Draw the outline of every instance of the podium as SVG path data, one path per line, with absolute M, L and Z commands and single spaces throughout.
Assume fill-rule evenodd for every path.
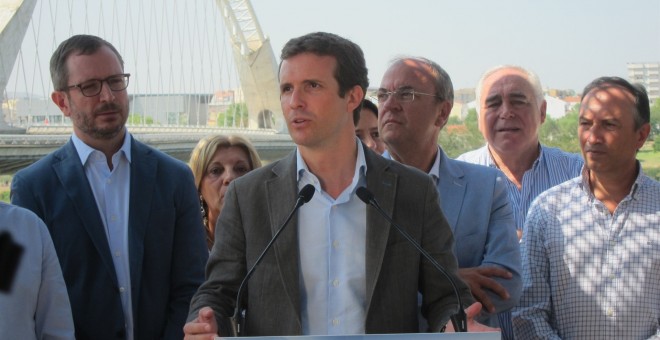
M 343 335 L 336 336 L 334 335 L 295 336 L 280 336 L 258 337 L 237 337 L 241 338 L 259 340 L 373 340 L 377 339 L 396 340 L 479 340 L 501 340 L 501 332 L 468 332 L 464 333 L 410 333 L 388 334 Z M 215 340 L 226 339 L 231 339 L 229 338 L 216 337 Z

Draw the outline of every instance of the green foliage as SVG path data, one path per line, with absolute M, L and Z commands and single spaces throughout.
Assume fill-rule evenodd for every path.
M 0 201 L 8 203 L 10 202 L 10 184 L 13 176 L 11 175 L 0 175 Z
M 565 151 L 573 153 L 580 153 L 579 140 L 577 134 L 579 108 L 576 107 L 564 116 L 558 119 L 547 117 L 541 128 L 539 136 L 541 143 L 548 146 L 557 147 Z
M 127 122 L 127 124 L 134 125 L 151 125 L 155 122 L 153 122 L 153 118 L 149 116 L 144 116 L 138 113 L 130 113 Z
M 450 118 L 447 124 L 438 137 L 438 142 L 449 157 L 454 158 L 465 152 L 479 148 L 485 144 L 483 137 L 478 129 L 477 114 L 475 109 L 470 109 L 467 116 L 463 122 L 459 120 L 451 120 L 455 117 Z
M 248 114 L 247 105 L 244 103 L 236 103 L 230 105 L 227 111 L 218 114 L 217 121 L 217 125 L 223 127 L 248 127 Z
M 450 116 L 447 121 L 446 125 L 462 125 L 463 123 L 458 117 L 454 116 Z
M 647 168 L 643 167 L 643 170 L 646 175 L 656 180 L 656 181 L 660 181 L 660 168 Z
M 660 135 L 660 97 L 651 105 L 650 124 L 651 122 L 651 131 L 649 139 L 654 140 L 660 139 L 655 137 Z M 659 151 L 659 149 L 655 149 Z

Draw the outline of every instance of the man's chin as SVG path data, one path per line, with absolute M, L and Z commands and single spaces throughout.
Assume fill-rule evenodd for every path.
M 112 139 L 116 137 L 124 131 L 124 127 L 123 125 L 119 127 L 96 129 L 94 129 L 89 133 L 97 139 L 106 139 L 104 140 Z

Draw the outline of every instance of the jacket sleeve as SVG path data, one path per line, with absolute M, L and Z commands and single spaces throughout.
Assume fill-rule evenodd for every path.
M 422 248 L 428 251 L 433 258 L 444 268 L 455 284 L 462 301 L 464 310 L 475 301 L 472 296 L 467 285 L 457 275 L 458 266 L 456 258 L 453 252 L 454 241 L 451 229 L 440 207 L 437 190 L 429 176 L 424 197 L 424 212 L 422 232 Z M 422 258 L 420 266 L 420 290 L 423 296 L 422 307 L 422 314 L 428 321 L 431 330 L 438 331 L 448 322 L 450 317 L 458 310 L 457 299 L 449 279 L 444 275 L 428 261 Z

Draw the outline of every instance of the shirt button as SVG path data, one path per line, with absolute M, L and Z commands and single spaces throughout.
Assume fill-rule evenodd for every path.
M 335 279 L 336 280 L 333 280 L 332 284 L 335 288 L 336 287 L 339 285 L 339 280 Z
M 334 249 L 338 248 L 339 244 L 340 243 L 336 240 L 334 241 L 333 241 L 332 245 Z
M 333 319 L 332 321 L 332 325 L 334 326 L 338 326 L 340 322 L 338 319 Z
M 120 257 L 121 253 L 120 251 L 116 251 L 115 254 L 116 257 Z
M 119 290 L 120 293 L 124 293 L 125 292 L 125 288 L 124 287 L 120 287 Z
M 610 317 L 614 315 L 614 311 L 613 308 L 609 307 L 611 308 L 607 308 L 606 315 Z

